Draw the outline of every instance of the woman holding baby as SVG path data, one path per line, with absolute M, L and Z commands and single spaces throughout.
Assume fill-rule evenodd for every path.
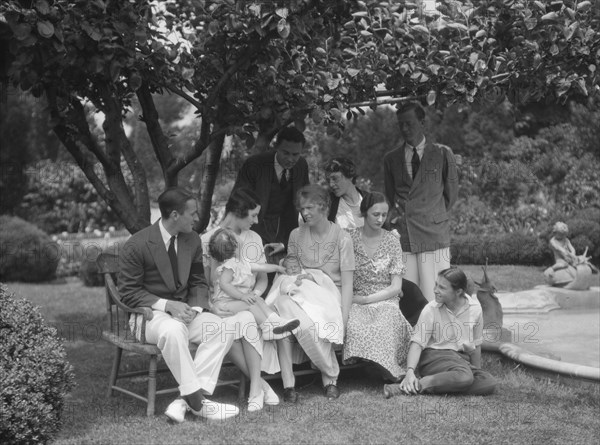
M 308 271 L 314 270 L 313 277 L 323 283 L 332 281 L 334 294 L 320 305 L 315 301 L 308 301 L 290 292 L 280 292 L 273 304 L 283 318 L 300 319 L 300 325 L 294 335 L 299 345 L 311 361 L 321 372 L 325 396 L 331 399 L 339 397 L 337 382 L 339 367 L 333 346 L 334 342 L 341 342 L 352 302 L 354 261 L 354 253 L 350 236 L 336 224 L 327 219 L 330 203 L 329 191 L 317 185 L 307 185 L 297 192 L 297 206 L 305 223 L 291 233 L 288 244 L 288 253 L 298 258 L 302 267 Z M 295 344 L 287 339 L 277 341 L 285 400 L 293 402 L 298 398 L 295 389 L 295 379 L 292 368 Z M 312 312 L 318 312 L 321 308 L 322 315 L 329 316 L 329 321 L 325 323 L 315 321 L 316 316 L 308 316 Z M 337 315 L 324 307 L 331 303 L 338 309 Z M 301 284 L 298 290 L 302 290 L 310 281 L 305 284 Z M 306 293 L 305 298 L 311 298 Z

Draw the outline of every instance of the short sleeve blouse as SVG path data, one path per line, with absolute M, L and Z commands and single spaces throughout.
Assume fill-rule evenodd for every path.
M 300 259 L 303 268 L 308 269 L 319 269 L 328 275 L 332 280 L 336 286 L 341 287 L 341 272 L 348 271 L 354 271 L 355 265 L 353 243 L 348 233 L 341 229 L 337 224 L 329 222 L 330 226 L 329 230 L 324 239 L 317 241 L 312 235 L 308 225 L 303 225 L 293 230 L 290 236 L 288 246 L 288 253 L 296 254 Z

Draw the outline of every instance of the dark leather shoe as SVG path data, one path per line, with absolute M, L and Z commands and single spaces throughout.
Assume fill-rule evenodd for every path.
M 329 384 L 324 387 L 325 395 L 328 399 L 336 399 L 339 397 L 340 393 L 338 387 L 334 384 Z
M 284 398 L 284 402 L 292 403 L 296 403 L 298 398 L 298 395 L 294 388 L 292 387 L 290 388 L 284 388 L 283 397 Z

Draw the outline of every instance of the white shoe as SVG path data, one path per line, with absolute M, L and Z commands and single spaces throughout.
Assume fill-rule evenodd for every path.
M 274 391 L 264 379 L 261 379 L 261 385 L 262 389 L 264 392 L 264 403 L 267 405 L 277 405 L 280 403 L 280 399 Z
M 198 411 L 193 410 L 192 408 L 188 406 L 189 410 L 195 415 L 205 418 L 208 420 L 225 420 L 229 418 L 237 416 L 239 414 L 239 410 L 236 406 L 227 404 L 223 404 L 208 400 L 209 399 L 202 399 L 202 408 Z
M 188 410 L 188 405 L 182 398 L 178 398 L 171 402 L 165 411 L 165 415 L 175 423 L 182 423 L 185 419 L 185 415 Z
M 258 394 L 252 397 L 249 397 L 248 402 L 248 412 L 254 412 L 259 411 L 263 409 L 265 396 L 265 393 L 262 389 Z

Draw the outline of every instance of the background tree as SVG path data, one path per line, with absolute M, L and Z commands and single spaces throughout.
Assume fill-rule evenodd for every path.
M 429 104 L 463 100 L 471 103 L 479 97 L 494 101 L 507 93 L 513 102 L 523 103 L 544 97 L 556 101 L 597 91 L 596 59 L 598 51 L 598 11 L 591 3 L 572 0 L 535 2 L 492 0 L 471 3 L 440 1 L 440 14 L 429 17 L 405 2 L 296 0 L 274 2 L 196 1 L 144 1 L 138 2 L 67 0 L 8 1 L 0 4 L 0 48 L 8 63 L 3 77 L 22 90 L 47 98 L 54 131 L 94 187 L 132 233 L 150 223 L 148 176 L 124 125 L 136 98 L 165 186 L 177 185 L 179 172 L 204 153 L 205 169 L 200 182 L 201 228 L 206 225 L 225 135 L 236 134 L 259 151 L 281 126 L 293 123 L 303 129 L 305 115 L 326 125 L 330 135 L 338 134 L 348 118 L 359 115 L 359 108 L 343 114 L 346 104 L 375 103 L 377 86 L 384 82 L 392 95 L 426 97 Z M 194 143 L 177 151 L 155 104 L 156 93 L 174 92 L 193 106 L 198 118 L 198 132 Z M 91 113 L 102 113 L 100 133 Z

